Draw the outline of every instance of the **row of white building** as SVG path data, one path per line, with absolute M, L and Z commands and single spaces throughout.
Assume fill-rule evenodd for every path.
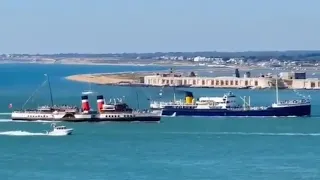
M 173 76 L 164 76 L 160 74 L 158 75 L 144 76 L 144 84 L 154 86 L 176 86 L 197 87 L 201 87 L 224 88 L 249 88 L 247 87 L 256 88 L 270 88 L 275 86 L 276 79 L 271 77 L 234 77 L 230 76 L 216 77 L 195 77 L 179 76 L 181 77 Z M 278 79 L 278 85 L 280 88 L 303 89 L 320 89 L 320 79 Z

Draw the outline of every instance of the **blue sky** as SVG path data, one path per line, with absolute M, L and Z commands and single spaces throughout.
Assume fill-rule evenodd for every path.
M 194 0 L 55 0 L 6 0 L 0 2 L 0 53 L 66 53 L 70 52 L 85 53 L 151 52 L 184 51 L 222 51 L 277 50 L 320 50 L 320 0 L 314 0 Z

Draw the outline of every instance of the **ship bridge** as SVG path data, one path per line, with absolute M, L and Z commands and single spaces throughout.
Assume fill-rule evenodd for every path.
M 228 93 L 221 97 L 200 97 L 198 101 L 197 102 L 196 101 L 197 105 L 201 105 L 205 104 L 205 103 L 214 105 L 215 107 L 226 108 L 232 108 L 240 106 L 238 105 L 236 100 L 237 100 L 235 95 L 231 92 Z

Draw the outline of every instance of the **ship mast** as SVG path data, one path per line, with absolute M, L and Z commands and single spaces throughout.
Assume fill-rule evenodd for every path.
M 25 105 L 28 103 L 31 98 L 33 98 L 40 88 L 46 84 L 47 80 L 43 82 L 32 94 L 25 102 L 22 106 L 22 109 L 24 109 Z
M 51 106 L 52 108 L 53 106 L 53 99 L 51 86 L 48 74 L 44 74 L 45 77 L 46 75 L 48 84 L 50 94 Z
M 137 108 L 140 109 L 139 100 L 139 96 L 137 90 L 136 92 L 136 98 L 137 104 Z
M 276 103 L 279 104 L 279 99 L 278 86 L 278 76 L 276 76 Z
M 176 101 L 176 97 L 175 90 L 176 86 L 175 75 L 173 69 L 174 68 L 170 68 L 170 74 L 173 78 L 173 100 L 174 104 Z
M 174 84 L 173 91 L 174 91 L 173 94 L 173 100 L 175 104 L 176 101 L 176 97 L 175 90 L 175 86 Z

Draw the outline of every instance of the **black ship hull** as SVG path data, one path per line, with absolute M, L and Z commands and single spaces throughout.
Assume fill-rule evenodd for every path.
M 165 107 L 162 111 L 162 115 L 167 116 L 230 116 L 234 117 L 241 116 L 247 117 L 251 116 L 254 117 L 258 116 L 261 117 L 274 116 L 278 117 L 299 116 L 311 116 L 311 105 L 301 105 L 297 106 L 277 107 L 269 107 L 265 109 L 252 109 L 248 110 L 240 109 L 197 109 L 183 108 L 179 107 L 179 108 L 173 106 L 167 107 Z
M 121 118 L 122 117 L 118 118 L 98 118 L 92 119 L 89 121 L 87 122 L 159 122 L 161 118 L 161 116 L 141 116 L 143 117 L 139 117 Z

